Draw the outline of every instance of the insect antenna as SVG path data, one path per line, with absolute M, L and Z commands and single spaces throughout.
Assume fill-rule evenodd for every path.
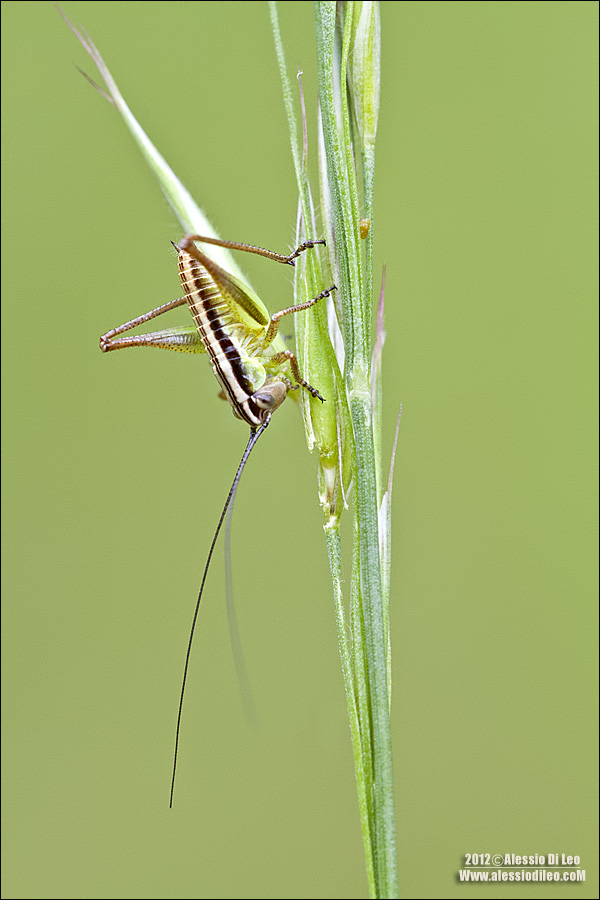
M 225 526 L 225 546 L 224 550 L 225 562 L 226 605 L 232 654 L 243 709 L 246 720 L 251 727 L 256 728 L 258 724 L 258 720 L 250 680 L 246 666 L 237 618 L 234 595 L 231 544 L 231 526 L 236 492 L 234 491 L 227 512 Z
M 265 422 L 255 429 L 251 429 L 250 436 L 238 467 L 215 531 L 208 555 L 194 612 L 186 654 L 178 711 L 170 795 L 170 808 L 172 808 L 175 780 L 181 720 L 184 696 L 191 650 L 195 629 L 204 588 L 210 564 L 218 536 L 229 507 L 235 495 L 240 478 L 246 463 L 255 444 L 270 422 L 270 414 Z

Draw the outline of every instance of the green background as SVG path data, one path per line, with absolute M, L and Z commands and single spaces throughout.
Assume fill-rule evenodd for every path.
M 4 897 L 359 897 L 367 895 L 350 747 L 314 469 L 294 404 L 284 407 L 249 463 L 237 501 L 233 537 L 238 613 L 261 725 L 255 733 L 244 724 L 229 648 L 220 550 L 209 582 L 190 674 L 175 808 L 167 808 L 177 698 L 191 613 L 211 534 L 247 435 L 217 396 L 217 385 L 204 359 L 143 351 L 103 356 L 97 346 L 100 333 L 179 294 L 171 243 L 180 230 L 115 112 L 73 69 L 94 67 L 50 3 L 3 2 L 4 182 L 3 266 L 4 408 Z M 382 107 L 379 126 L 375 232 L 377 272 L 387 263 L 386 444 L 389 453 L 398 404 L 404 406 L 395 482 L 392 618 L 394 657 L 393 729 L 401 886 L 407 897 L 596 897 L 595 804 L 595 530 L 596 268 L 595 264 L 596 4 L 589 2 L 384 2 Z M 65 3 L 67 14 L 90 31 L 138 119 L 224 237 L 283 250 L 293 243 L 296 193 L 267 9 L 265 3 Z M 458 883 L 457 872 L 467 852 L 579 854 L 588 877 L 584 885 L 477 886 Z M 311 3 L 280 4 L 289 64 L 305 71 L 313 150 L 315 82 Z M 263 260 L 241 260 L 271 311 L 288 305 L 289 274 Z

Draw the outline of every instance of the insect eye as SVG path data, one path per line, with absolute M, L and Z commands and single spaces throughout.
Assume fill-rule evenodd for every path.
M 278 398 L 270 392 L 262 392 L 258 391 L 253 394 L 253 399 L 258 405 L 260 407 L 264 409 L 271 409 L 278 404 Z

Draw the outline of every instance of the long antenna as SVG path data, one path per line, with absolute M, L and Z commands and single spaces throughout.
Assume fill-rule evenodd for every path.
M 218 522 L 210 548 L 201 583 L 193 617 L 187 649 L 179 703 L 176 732 L 169 807 L 172 808 L 175 781 L 182 710 L 188 670 L 192 644 L 202 596 L 212 556 L 221 527 L 230 504 L 235 494 L 243 470 L 251 452 L 258 439 L 269 424 L 270 414 L 265 422 L 256 429 L 252 429 L 234 479 Z
M 258 720 L 249 676 L 247 671 L 236 611 L 233 584 L 231 541 L 231 529 L 235 500 L 235 491 L 226 514 L 224 538 L 226 605 L 232 654 L 244 715 L 249 726 L 256 728 L 258 724 Z

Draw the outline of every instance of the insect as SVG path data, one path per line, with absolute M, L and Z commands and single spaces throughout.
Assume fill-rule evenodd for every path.
M 215 375 L 221 387 L 221 396 L 230 402 L 234 415 L 250 425 L 250 435 L 213 536 L 194 611 L 187 648 L 179 702 L 171 783 L 170 804 L 172 807 L 183 704 L 193 637 L 205 584 L 215 545 L 224 520 L 234 500 L 241 474 L 255 444 L 269 424 L 273 412 L 283 403 L 289 391 L 304 388 L 314 397 L 324 402 L 317 389 L 302 378 L 296 357 L 290 350 L 274 351 L 272 345 L 277 334 L 280 320 L 286 315 L 308 309 L 336 289 L 335 284 L 307 302 L 286 308 L 270 316 L 261 301 L 248 286 L 218 265 L 196 246 L 198 242 L 256 254 L 293 267 L 300 254 L 326 241 L 307 240 L 291 254 L 286 256 L 260 247 L 193 234 L 185 236 L 175 247 L 184 295 L 109 331 L 100 338 L 100 347 L 105 352 L 132 347 L 153 347 L 180 352 L 208 354 Z M 186 303 L 196 325 L 177 326 L 137 336 L 121 336 L 126 332 Z

